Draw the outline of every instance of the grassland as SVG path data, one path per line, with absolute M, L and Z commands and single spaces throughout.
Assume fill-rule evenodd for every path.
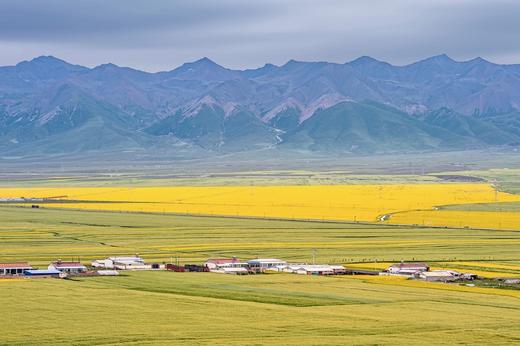
M 520 332 L 516 327 L 520 322 L 520 299 L 513 296 L 496 294 L 510 291 L 472 287 L 454 287 L 450 285 L 421 283 L 391 278 L 348 277 L 339 278 L 305 277 L 287 274 L 238 277 L 213 274 L 154 272 L 133 272 L 121 277 L 89 278 L 75 280 L 0 280 L 0 304 L 4 312 L 1 316 L 3 333 L 0 345 L 53 345 L 60 344 L 83 345 L 160 345 L 185 344 L 208 345 L 283 345 L 408 344 L 485 344 L 492 342 L 497 345 L 518 344 Z M 65 326 L 68 332 L 61 333 L 56 330 Z
M 274 220 L 225 218 L 126 213 L 75 211 L 0 207 L 0 261 L 28 260 L 36 264 L 45 264 L 54 259 L 80 257 L 83 261 L 110 255 L 140 253 L 148 260 L 167 261 L 177 258 L 182 262 L 200 262 L 210 257 L 221 256 L 236 256 L 246 258 L 261 256 L 285 258 L 292 261 L 311 261 L 313 249 L 317 250 L 317 258 L 320 262 L 341 263 L 411 260 L 438 261 L 520 261 L 520 232 L 506 231 L 427 228 L 417 227 L 397 227 L 380 224 L 365 224 L 326 222 L 309 222 Z
M 163 187 L 167 180 L 139 181 L 138 188 L 128 188 L 127 176 L 114 186 L 103 187 L 107 180 L 85 182 L 82 189 L 65 175 L 54 181 L 31 183 L 0 189 L 0 197 L 44 197 L 62 195 L 96 202 L 109 200 L 113 203 L 86 203 L 83 210 L 76 204 L 48 205 L 40 209 L 0 205 L 0 262 L 26 260 L 42 268 L 55 259 L 79 259 L 84 262 L 112 255 L 141 254 L 147 261 L 191 263 L 200 263 L 208 258 L 236 256 L 240 258 L 277 257 L 293 262 L 311 262 L 314 252 L 318 263 L 339 263 L 351 267 L 381 269 L 396 261 L 427 261 L 434 269 L 447 268 L 491 277 L 520 276 L 520 223 L 494 225 L 497 219 L 510 213 L 517 218 L 515 196 L 502 192 L 496 193 L 490 184 L 440 184 L 435 177 L 426 176 L 400 187 L 408 178 L 394 177 L 374 186 L 299 186 L 307 180 L 293 171 L 297 183 L 284 185 L 284 191 L 274 190 L 277 186 L 247 186 L 247 179 L 269 185 L 269 175 L 260 172 L 246 178 L 235 186 L 232 177 L 219 177 L 227 186 L 215 186 L 215 179 L 195 187 Z M 520 340 L 520 291 L 412 281 L 391 277 L 318 277 L 278 274 L 238 277 L 204 273 L 132 272 L 116 277 L 102 277 L 67 280 L 45 279 L 0 280 L 0 324 L 3 330 L 0 345 L 160 345 L 183 344 L 208 345 L 246 345 L 445 344 L 518 344 Z M 389 221 L 397 222 L 401 212 L 458 213 L 452 228 L 429 227 L 428 218 L 421 215 L 398 226 L 376 221 L 379 215 L 394 212 Z M 488 229 L 466 227 L 470 216 L 482 213 L 493 220 Z M 317 194 L 291 193 L 292 189 L 323 191 Z M 339 182 L 344 173 L 335 172 L 329 181 Z M 317 219 L 313 221 L 274 219 L 278 218 Z M 496 200 L 508 208 L 494 209 Z M 468 205 L 482 206 L 478 210 L 464 209 Z M 179 184 L 193 183 L 191 176 Z M 272 198 L 282 201 L 275 205 Z

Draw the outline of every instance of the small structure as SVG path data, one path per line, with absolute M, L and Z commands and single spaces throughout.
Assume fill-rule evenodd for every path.
M 173 264 L 166 264 L 166 270 L 170 271 L 179 272 L 184 272 L 186 271 L 184 266 L 177 265 Z
M 221 267 L 241 263 L 239 259 L 235 257 L 230 258 L 209 259 L 204 263 L 205 268 L 206 266 L 210 271 L 215 270 Z
M 205 272 L 209 271 L 206 266 L 201 265 L 191 264 L 185 264 L 184 267 L 186 272 Z
M 283 267 L 280 271 L 304 275 L 337 275 L 346 274 L 346 270 L 343 266 L 335 265 L 319 265 L 297 264 L 290 264 Z
M 287 262 L 279 259 L 269 258 L 267 259 L 256 259 L 248 261 L 247 263 L 249 267 L 252 271 L 264 271 L 268 270 L 279 271 L 283 270 L 283 268 L 287 267 Z
M 326 265 L 305 265 L 298 268 L 295 272 L 296 274 L 311 275 L 333 275 L 334 271 L 330 266 Z
M 24 271 L 34 269 L 26 262 L 14 262 L 12 263 L 0 263 L 0 276 L 1 276 L 24 275 Z
M 241 262 L 235 257 L 232 258 L 212 259 L 207 260 L 204 265 L 210 272 L 214 272 L 228 274 L 249 274 L 249 264 L 245 262 Z
M 330 266 L 333 271 L 334 275 L 343 275 L 347 274 L 347 270 L 344 266 L 338 265 L 330 265 Z
M 54 262 L 53 262 L 48 266 L 48 270 L 56 270 L 62 273 L 71 274 L 78 274 L 83 273 L 87 271 L 87 268 L 79 262 L 66 262 L 59 260 Z
M 387 269 L 387 272 L 391 274 L 402 275 L 413 275 L 422 272 L 426 272 L 430 270 L 430 267 L 425 263 L 405 263 L 401 263 L 395 264 L 391 266 Z
M 123 256 L 109 257 L 103 260 L 96 260 L 92 262 L 92 266 L 95 268 L 117 269 L 122 270 L 140 270 L 157 269 L 159 268 L 152 268 L 152 266 L 145 263 L 144 259 L 136 255 L 137 256 Z
M 426 272 L 426 271 L 418 273 L 417 277 L 423 280 L 431 282 L 452 282 L 460 279 L 461 275 L 460 273 L 454 271 L 444 270 L 434 270 L 436 271 Z
M 26 270 L 24 271 L 24 275 L 28 277 L 43 278 L 56 278 L 60 277 L 61 272 L 57 270 L 52 269 L 42 270 L 36 270 L 30 269 L 32 270 Z

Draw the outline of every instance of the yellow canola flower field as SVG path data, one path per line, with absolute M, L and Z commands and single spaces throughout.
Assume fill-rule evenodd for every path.
M 342 185 L 320 186 L 246 186 L 164 187 L 130 187 L 30 188 L 0 188 L 0 198 L 44 198 L 57 197 L 62 201 L 74 201 L 67 203 L 50 203 L 45 207 L 138 212 L 179 213 L 206 215 L 300 219 L 357 221 L 373 222 L 378 221 L 382 215 L 398 213 L 390 217 L 389 223 L 421 224 L 425 215 L 432 215 L 427 221 L 429 225 L 444 226 L 468 226 L 467 221 L 473 226 L 497 228 L 497 220 L 482 219 L 482 226 L 476 220 L 480 217 L 474 212 L 454 212 L 434 211 L 435 206 L 454 204 L 520 201 L 520 196 L 495 191 L 490 184 L 461 184 L 411 184 L 389 185 Z M 502 225 L 505 230 L 520 225 L 520 216 L 513 213 L 499 213 L 508 215 Z M 429 212 L 413 212 L 413 210 L 433 210 Z M 445 221 L 442 217 L 435 218 L 433 215 L 446 215 Z M 491 219 L 497 215 L 490 215 Z

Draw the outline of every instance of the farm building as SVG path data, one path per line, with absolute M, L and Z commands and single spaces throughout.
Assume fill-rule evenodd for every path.
M 154 269 L 158 269 L 146 264 L 142 258 L 138 256 L 122 256 L 120 257 L 109 257 L 103 260 L 96 260 L 92 262 L 92 266 L 96 268 L 116 269 L 123 270 L 139 270 Z
M 426 272 L 421 272 L 416 276 L 419 278 L 426 281 L 435 282 L 433 281 L 440 282 L 449 282 L 458 280 L 461 276 L 461 274 L 457 272 L 453 271 L 443 270 L 434 270 L 436 271 Z
M 0 263 L 0 276 L 15 275 L 23 275 L 25 270 L 27 270 L 34 269 L 26 262 L 15 262 L 13 263 Z
M 325 265 L 305 265 L 298 268 L 295 272 L 296 274 L 307 275 L 333 275 L 334 273 L 333 269 L 329 266 Z
M 214 270 L 224 266 L 241 263 L 239 259 L 235 257 L 231 257 L 233 258 L 228 258 L 210 259 L 205 262 L 204 265 L 206 267 L 210 270 Z
M 287 266 L 287 262 L 279 259 L 255 259 L 247 262 L 250 269 L 254 271 L 275 270 L 282 270 Z
M 248 266 L 249 268 L 248 263 L 244 262 L 240 262 L 237 258 L 233 257 L 234 258 L 215 259 L 211 259 L 205 262 L 204 265 L 209 271 L 214 272 L 229 274 L 249 274 Z
M 288 272 L 293 273 L 305 275 L 330 275 L 345 274 L 346 270 L 343 266 L 333 265 L 309 265 L 305 264 L 301 265 L 297 265 L 291 264 L 282 269 L 284 272 Z
M 25 276 L 32 277 L 44 278 L 53 277 L 59 277 L 61 272 L 58 270 L 51 269 L 43 270 L 34 270 L 30 269 L 32 270 L 25 270 L 24 273 Z
M 83 273 L 87 271 L 87 268 L 79 262 L 66 262 L 59 260 L 54 262 L 53 262 L 48 266 L 48 270 L 56 270 L 63 273 L 72 274 L 76 274 Z
M 392 274 L 405 275 L 412 275 L 416 273 L 422 272 L 426 272 L 430 270 L 430 267 L 425 263 L 400 263 L 390 266 L 387 270 L 388 272 Z
M 167 264 L 166 263 L 165 269 L 170 271 L 179 272 L 208 272 L 209 270 L 206 266 L 193 264 L 178 265 L 171 263 Z

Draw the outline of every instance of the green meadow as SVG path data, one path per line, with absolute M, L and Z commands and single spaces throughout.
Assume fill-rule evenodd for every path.
M 496 295 L 487 290 L 484 294 L 474 287 L 475 292 L 444 290 L 442 284 L 431 284 L 427 287 L 411 287 L 375 282 L 359 277 L 311 277 L 286 274 L 270 274 L 241 277 L 207 273 L 131 272 L 119 277 L 103 277 L 68 280 L 46 279 L 0 280 L 0 303 L 3 312 L 0 318 L 3 332 L 0 345 L 182 345 L 343 345 L 348 344 L 367 345 L 487 344 L 492 340 L 494 344 L 518 344 L 520 337 L 520 298 Z
M 517 345 L 520 340 L 520 291 L 412 281 L 385 277 L 346 276 L 326 277 L 273 274 L 236 276 L 208 273 L 126 272 L 117 277 L 97 277 L 66 279 L 0 279 L 1 330 L 0 345 L 346 345 L 393 345 L 476 344 Z M 330 222 L 313 222 L 140 213 L 94 212 L 6 206 L 0 206 L 0 262 L 28 261 L 36 267 L 45 268 L 49 262 L 56 259 L 89 261 L 109 256 L 139 254 L 149 262 L 174 262 L 199 264 L 209 258 L 235 256 L 245 260 L 258 257 L 276 257 L 292 262 L 311 262 L 314 254 L 317 262 L 375 269 L 387 265 L 381 262 L 425 261 L 436 267 L 489 273 L 494 276 L 520 276 L 520 231 L 508 231 L 392 226 L 373 224 Z M 473 206 L 476 210 L 498 208 L 492 205 Z M 499 206 L 516 211 L 517 204 Z M 254 177 L 256 183 L 265 178 Z M 422 177 L 418 181 L 437 178 Z
M 338 263 L 412 261 L 520 261 L 520 231 L 510 231 L 404 227 L 367 224 L 324 222 L 306 222 L 258 219 L 248 219 L 129 213 L 72 211 L 10 207 L 0 207 L 0 261 L 26 260 L 36 265 L 47 265 L 49 261 L 58 259 L 69 260 L 73 258 L 88 261 L 114 255 L 129 255 L 138 253 L 148 261 L 191 263 L 201 263 L 210 257 L 227 257 L 234 256 L 244 259 L 260 257 L 276 257 L 296 262 L 310 262 L 314 253 L 319 263 Z

